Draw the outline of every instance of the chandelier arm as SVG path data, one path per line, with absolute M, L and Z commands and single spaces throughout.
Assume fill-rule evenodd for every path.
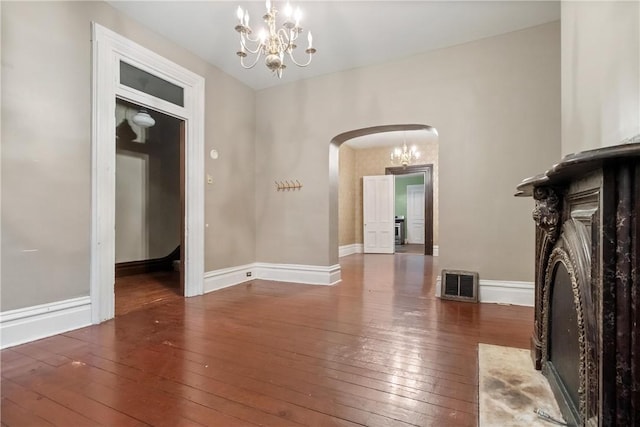
M 313 53 L 309 53 L 309 57 L 307 62 L 303 64 L 296 61 L 293 55 L 293 51 L 291 50 L 290 50 L 287 52 L 292 62 L 296 65 L 300 67 L 304 67 L 308 66 L 311 62 L 312 61 Z
M 263 45 L 262 44 L 258 39 L 255 40 L 247 39 L 246 40 L 244 36 L 241 36 L 241 45 L 243 49 L 252 54 L 255 54 L 261 51 Z M 246 41 L 248 40 L 253 43 L 257 43 L 255 49 L 250 48 L 247 44 Z
M 252 64 L 248 65 L 245 65 L 243 57 L 240 57 L 240 62 L 242 67 L 246 69 L 249 69 L 254 67 L 257 63 L 261 57 L 261 51 L 259 51 L 255 57 L 255 59 Z
M 255 49 L 252 49 L 245 44 L 243 43 L 242 45 L 246 52 L 247 52 L 251 54 L 259 54 L 261 53 L 263 49 L 262 50 L 263 45 L 261 44 L 257 45 Z
M 260 40 L 259 34 L 258 36 L 257 34 L 254 38 L 250 35 L 254 33 L 244 33 L 244 38 L 249 41 L 252 42 L 259 42 Z

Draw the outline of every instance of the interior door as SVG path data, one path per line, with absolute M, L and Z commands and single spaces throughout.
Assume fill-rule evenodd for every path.
M 395 222 L 394 211 L 394 175 L 383 175 L 379 176 L 363 176 L 363 227 L 364 253 L 394 253 L 395 248 L 394 243 L 395 238 L 394 233 Z
M 425 195 L 424 189 L 424 185 L 407 185 L 407 216 L 406 220 L 407 228 L 407 240 L 409 244 L 425 244 L 424 235 L 425 237 L 425 203 L 424 199 Z

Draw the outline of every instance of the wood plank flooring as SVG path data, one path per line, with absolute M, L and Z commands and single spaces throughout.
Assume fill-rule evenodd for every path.
M 434 297 L 435 258 L 406 254 L 396 255 L 353 255 L 341 259 L 343 283 L 332 287 L 300 285 L 256 280 L 199 297 L 172 299 L 124 314 L 110 321 L 2 351 L 1 424 L 8 426 L 144 426 L 194 426 L 477 426 L 477 342 L 526 348 L 532 327 L 532 308 L 440 301 Z
M 173 271 L 161 271 L 158 272 L 126 276 L 116 278 L 115 285 L 115 315 L 119 316 L 143 308 L 148 308 L 151 306 L 165 303 L 171 301 L 182 300 L 183 298 L 180 292 L 180 281 L 179 272 Z

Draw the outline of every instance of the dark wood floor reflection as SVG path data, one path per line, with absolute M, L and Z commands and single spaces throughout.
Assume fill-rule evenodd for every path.
M 2 424 L 9 426 L 36 425 L 83 426 L 105 425 L 118 426 L 158 425 L 267 426 L 475 426 L 477 422 L 477 342 L 526 347 L 532 327 L 532 308 L 439 301 L 434 296 L 435 258 L 402 254 L 398 255 L 353 255 L 341 259 L 343 283 L 332 287 L 298 285 L 257 280 L 199 297 L 172 300 L 131 312 L 104 323 L 2 351 Z
M 152 273 L 140 274 L 116 278 L 115 287 L 115 315 L 119 316 L 139 309 L 161 304 L 171 301 L 183 299 L 180 293 L 179 272 L 173 271 L 161 271 Z

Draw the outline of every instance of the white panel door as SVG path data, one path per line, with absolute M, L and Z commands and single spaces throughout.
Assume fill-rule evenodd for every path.
M 363 227 L 364 253 L 394 253 L 395 245 L 394 229 L 395 225 L 394 206 L 394 175 L 384 175 L 380 176 L 363 176 Z
M 407 240 L 409 244 L 425 244 L 425 200 L 424 185 L 420 184 L 421 185 L 407 185 L 407 216 L 406 220 L 407 226 Z

